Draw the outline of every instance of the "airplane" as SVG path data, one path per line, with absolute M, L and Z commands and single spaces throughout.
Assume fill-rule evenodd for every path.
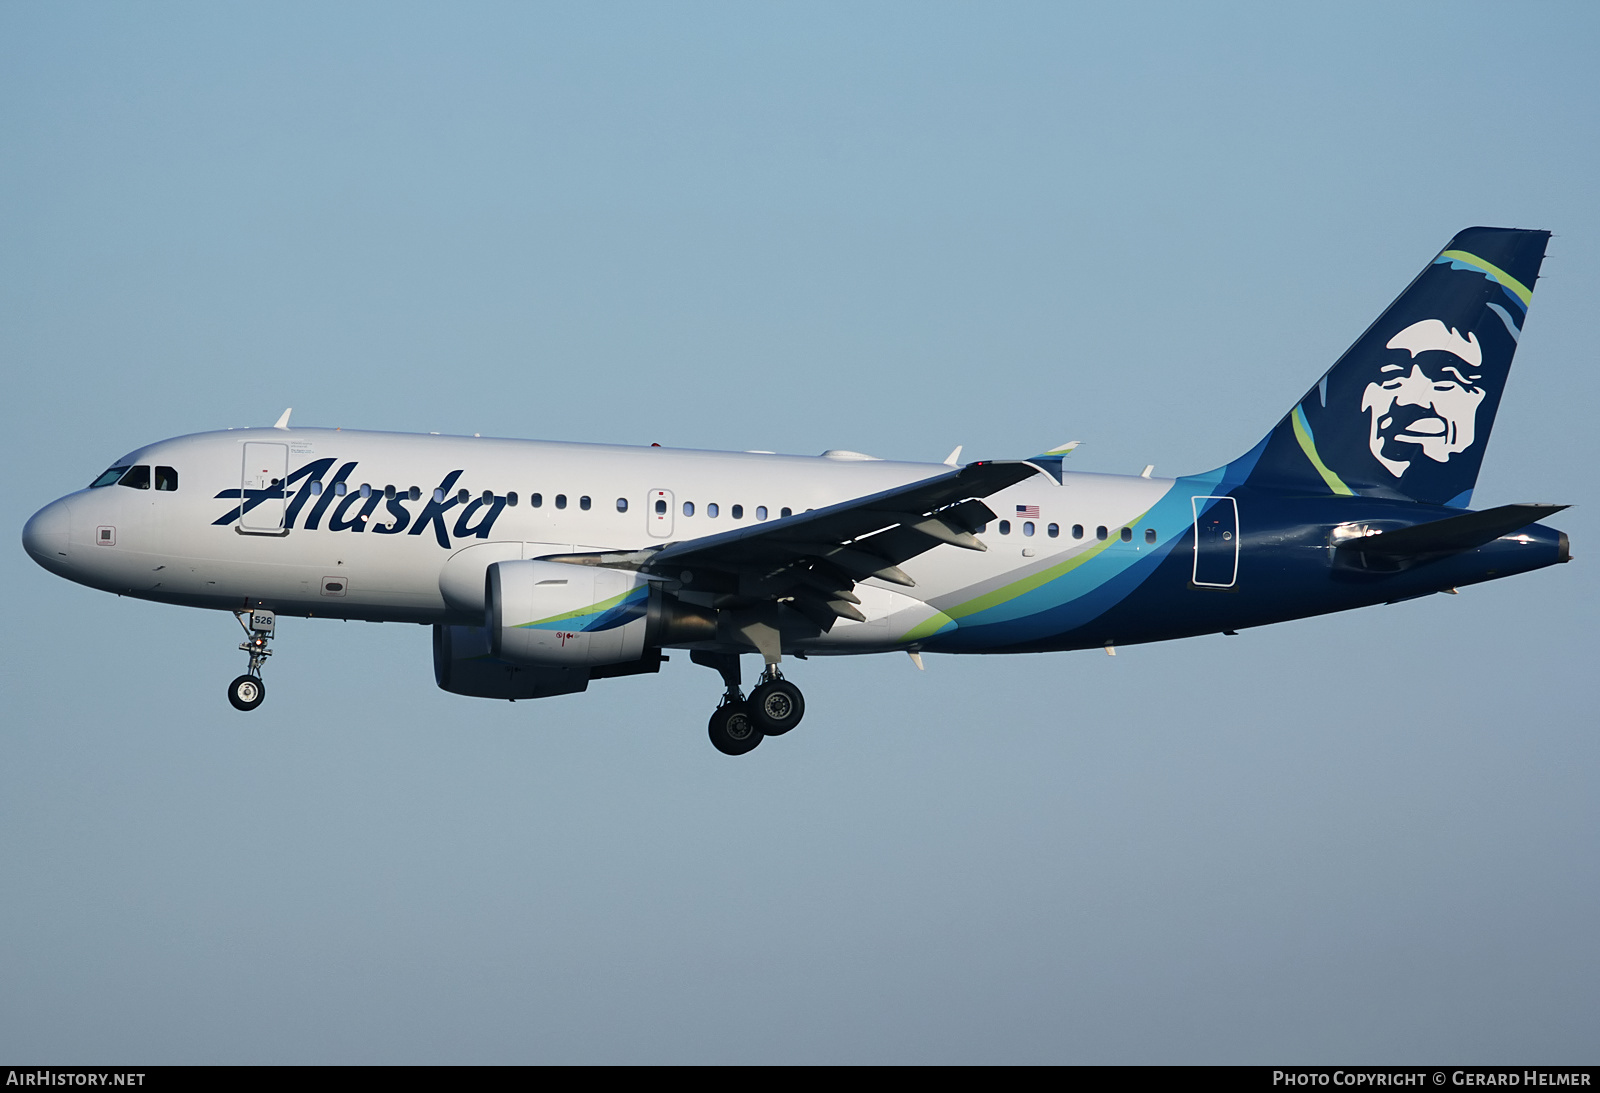
M 149 444 L 117 460 L 85 488 L 44 506 L 23 528 L 24 549 L 46 570 L 93 588 L 154 601 L 233 612 L 244 629 L 248 668 L 227 690 L 238 711 L 258 708 L 278 615 L 431 625 L 436 685 L 457 695 L 513 701 L 582 692 L 595 680 L 658 672 L 672 649 L 719 673 L 725 691 L 707 726 L 716 749 L 737 756 L 801 723 L 804 695 L 779 669 L 784 657 L 888 653 L 995 654 L 1097 649 L 1216 633 L 1436 594 L 1570 560 L 1568 535 L 1538 523 L 1566 505 L 1524 503 L 1470 511 L 1471 496 L 1550 233 L 1473 227 L 1459 233 L 1256 446 L 1218 469 L 1175 478 L 1067 472 L 1068 443 L 1026 459 L 934 464 L 886 460 L 840 449 L 804 456 L 291 427 L 287 410 L 274 426 L 199 433 Z M 760 655 L 763 671 L 746 696 L 740 667 L 742 656 Z

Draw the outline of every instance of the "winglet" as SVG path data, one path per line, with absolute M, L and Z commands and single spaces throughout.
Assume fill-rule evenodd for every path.
M 288 407 L 282 414 L 273 427 L 280 430 L 288 430 L 290 417 L 292 411 L 292 407 Z
M 1060 482 L 1063 480 L 1064 471 L 1063 464 L 1064 458 L 1083 442 L 1074 440 L 1057 446 L 1039 455 L 1033 457 L 1027 461 L 1037 466 Z

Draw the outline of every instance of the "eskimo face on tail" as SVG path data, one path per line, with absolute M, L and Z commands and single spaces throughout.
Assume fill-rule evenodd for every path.
M 1387 342 L 1386 349 L 1398 352 L 1380 368 L 1380 375 L 1366 386 L 1360 406 L 1370 415 L 1369 446 L 1374 458 L 1397 479 L 1421 456 L 1441 464 L 1474 445 L 1477 411 L 1487 392 L 1480 384 L 1483 354 L 1476 335 L 1470 331 L 1464 336 L 1438 319 L 1425 319 L 1406 327 Z
M 1316 495 L 1383 497 L 1458 508 L 1468 506 L 1522 332 L 1549 232 L 1476 227 L 1458 233 L 1258 444 L 1226 469 L 1253 485 Z

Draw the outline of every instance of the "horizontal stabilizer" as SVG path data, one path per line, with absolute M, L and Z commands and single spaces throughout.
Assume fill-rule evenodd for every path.
M 1395 557 L 1408 557 L 1425 554 L 1447 554 L 1473 549 L 1542 519 L 1570 506 L 1533 503 L 1518 503 L 1460 515 L 1396 530 L 1383 532 L 1347 541 L 1340 548 Z

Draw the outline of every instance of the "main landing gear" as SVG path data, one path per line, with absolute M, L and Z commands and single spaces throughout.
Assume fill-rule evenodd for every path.
M 694 662 L 717 670 L 722 676 L 726 688 L 722 701 L 711 716 L 708 727 L 709 737 L 714 747 L 727 755 L 742 755 L 754 749 L 767 736 L 779 736 L 798 725 L 804 714 L 804 700 L 799 688 L 785 679 L 774 663 L 767 665 L 747 700 L 742 693 L 739 661 L 737 654 L 691 651 L 691 658 Z
M 275 631 L 275 613 L 269 610 L 234 612 L 248 638 L 238 648 L 250 655 L 247 673 L 234 679 L 228 686 L 228 699 L 235 709 L 246 712 L 256 709 L 263 702 L 266 691 L 260 676 L 262 664 L 273 654 L 267 646 Z

